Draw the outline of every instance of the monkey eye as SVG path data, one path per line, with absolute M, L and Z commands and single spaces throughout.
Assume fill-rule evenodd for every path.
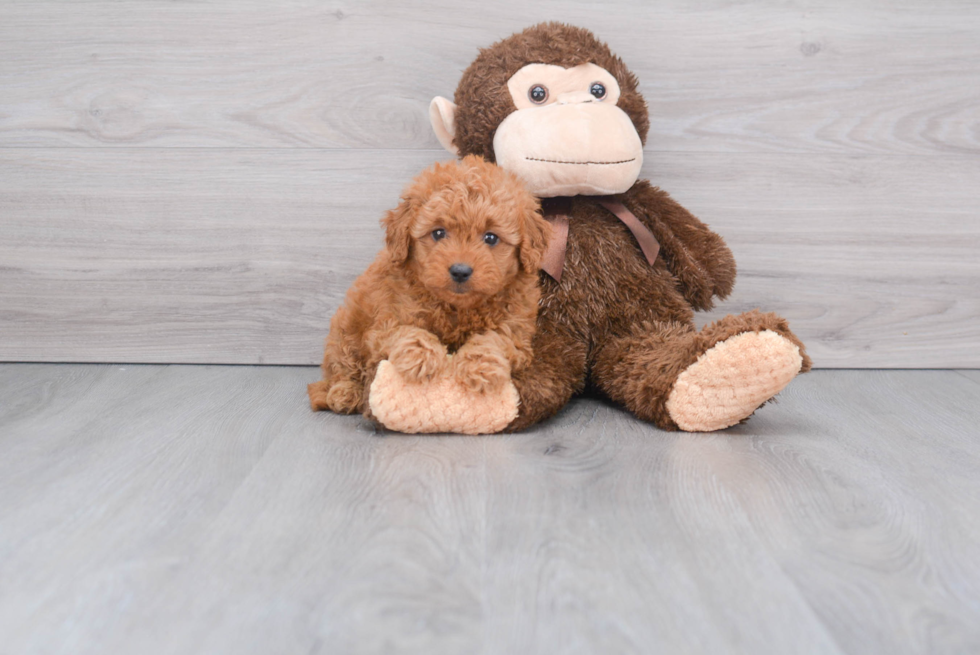
M 600 100 L 604 98 L 606 94 L 606 89 L 604 85 L 598 82 L 594 82 L 590 88 L 590 92 L 593 97 Z
M 533 86 L 529 89 L 528 96 L 531 101 L 536 104 L 542 104 L 548 99 L 548 91 L 545 86 L 538 84 Z
M 431 234 L 434 241 L 439 241 L 446 238 L 447 234 L 445 229 L 441 228 L 436 228 Z
M 499 241 L 499 237 L 495 234 L 491 232 L 489 232 L 484 235 L 483 240 L 486 244 L 492 247 L 496 245 Z

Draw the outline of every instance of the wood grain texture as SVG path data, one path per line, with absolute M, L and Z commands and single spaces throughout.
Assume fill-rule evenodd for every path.
M 965 653 L 980 650 L 980 483 L 978 371 L 818 371 L 800 378 L 746 424 L 712 435 L 662 433 L 598 399 L 577 399 L 554 419 L 524 434 L 499 437 L 411 437 L 376 431 L 361 418 L 309 412 L 303 392 L 315 368 L 153 366 L 7 365 L 0 366 L 0 627 L 8 653 L 415 653 L 683 652 L 688 653 Z
M 438 148 L 425 116 L 429 100 L 436 95 L 451 96 L 462 72 L 480 48 L 535 22 L 558 19 L 588 27 L 610 43 L 638 75 L 653 116 L 648 146 L 658 151 L 955 154 L 980 152 L 980 67 L 980 6 L 967 0 L 900 2 L 776 2 L 768 0 L 705 3 L 621 1 L 593 3 L 558 0 L 480 4 L 432 0 L 421 2 L 245 2 L 226 0 L 196 3 L 142 2 L 2 2 L 0 11 L 0 146 L 200 146 Z
M 964 370 L 958 372 L 965 377 L 974 381 L 980 384 L 980 371 L 974 369 L 972 370 Z
M 382 244 L 379 216 L 396 202 L 402 182 L 443 155 L 439 151 L 237 150 L 0 149 L 0 214 L 5 234 L 0 246 L 0 358 L 8 360 L 313 364 L 319 362 L 329 319 L 353 279 L 364 270 Z M 729 240 L 740 266 L 735 295 L 707 317 L 758 307 L 784 314 L 807 344 L 818 367 L 980 367 L 980 259 L 980 226 L 974 214 L 980 203 L 980 161 L 968 157 L 937 162 L 926 170 L 911 170 L 893 157 L 792 156 L 792 155 L 663 154 L 650 158 L 642 174 L 664 187 Z M 947 198 L 942 208 L 935 207 L 933 192 Z
M 717 1 L 705 3 L 619 1 L 468 5 L 439 0 L 406 3 L 222 0 L 195 2 L 0 1 L 0 360 L 311 364 L 319 360 L 329 317 L 380 244 L 376 221 L 413 175 L 442 157 L 427 122 L 426 107 L 432 95 L 449 95 L 478 48 L 536 21 L 558 19 L 590 27 L 635 69 L 652 110 L 644 176 L 666 189 L 729 240 L 740 267 L 735 296 L 701 320 L 756 307 L 784 313 L 807 343 L 818 367 L 980 367 L 978 230 L 980 5 L 962 0 L 885 2 Z

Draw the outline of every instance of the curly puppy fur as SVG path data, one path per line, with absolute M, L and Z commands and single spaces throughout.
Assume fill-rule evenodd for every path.
M 572 197 L 564 273 L 560 283 L 542 274 L 542 306 L 534 339 L 534 362 L 512 376 L 520 395 L 520 415 L 507 429 L 514 432 L 553 415 L 575 394 L 592 385 L 640 417 L 668 430 L 678 429 L 665 404 L 679 374 L 715 344 L 740 333 L 772 330 L 799 347 L 804 372 L 810 369 L 810 359 L 784 319 L 772 314 L 756 312 L 727 316 L 699 332 L 694 327 L 693 310 L 711 309 L 714 297 L 726 298 L 734 286 L 737 265 L 724 240 L 668 195 L 645 180 L 639 180 L 626 193 L 616 196 L 651 230 L 661 244 L 661 257 L 650 267 L 628 229 L 608 211 L 587 196 Z M 454 96 L 457 105 L 455 143 L 461 155 L 477 154 L 494 161 L 493 138 L 498 126 L 515 108 L 505 82 L 527 63 L 555 64 L 566 67 L 592 62 L 612 73 L 623 91 L 617 105 L 627 113 L 644 143 L 649 126 L 647 106 L 637 89 L 637 80 L 624 63 L 588 30 L 558 23 L 543 23 L 508 37 L 483 50 L 464 73 Z
M 538 213 L 539 203 L 515 176 L 475 155 L 454 163 L 438 164 L 419 175 L 405 191 L 397 208 L 388 212 L 381 222 L 386 230 L 386 246 L 366 272 L 357 279 L 331 322 L 323 364 L 324 380 L 308 385 L 312 409 L 347 413 L 360 412 L 370 416 L 367 394 L 380 361 L 387 359 L 404 378 L 411 381 L 429 380 L 452 366 L 451 373 L 476 393 L 498 388 L 529 364 L 539 300 L 538 271 L 551 227 Z M 462 282 L 449 271 L 455 264 L 472 268 L 472 273 Z

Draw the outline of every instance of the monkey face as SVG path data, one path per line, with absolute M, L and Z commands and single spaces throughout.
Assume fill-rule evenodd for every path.
M 530 64 L 523 67 L 508 80 L 507 86 L 516 108 L 497 128 L 493 142 L 498 165 L 518 175 L 533 193 L 541 197 L 583 194 L 604 195 L 625 192 L 637 180 L 642 164 L 642 144 L 629 116 L 616 105 L 620 92 L 616 79 L 608 72 L 595 64 L 587 63 L 567 69 L 556 65 Z
M 588 30 L 556 22 L 535 25 L 481 50 L 474 62 L 466 69 L 456 90 L 454 102 L 440 96 L 433 99 L 428 113 L 437 138 L 448 151 L 460 155 L 478 154 L 517 174 L 537 196 L 578 195 L 603 195 L 625 192 L 635 183 L 642 165 L 642 146 L 649 127 L 648 109 L 638 88 L 638 82 L 627 66 Z
M 499 293 L 522 273 L 536 276 L 550 227 L 538 213 L 538 202 L 516 177 L 476 156 L 468 156 L 458 163 L 438 165 L 420 175 L 406 191 L 402 203 L 385 218 L 388 248 L 392 258 L 407 266 L 415 278 L 435 297 L 456 307 L 470 307 Z

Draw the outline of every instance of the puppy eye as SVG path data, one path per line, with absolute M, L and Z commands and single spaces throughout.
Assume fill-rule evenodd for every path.
M 528 96 L 531 101 L 536 104 L 542 104 L 548 99 L 548 89 L 542 85 L 534 85 L 529 89 Z
M 486 244 L 492 247 L 496 245 L 499 241 L 499 237 L 493 233 L 489 232 L 484 235 L 483 239 Z
M 446 230 L 442 228 L 436 228 L 431 234 L 433 240 L 438 241 L 444 239 L 447 235 Z
M 600 100 L 604 98 L 606 94 L 606 90 L 605 86 L 598 82 L 594 82 L 590 88 L 590 92 L 593 97 Z

